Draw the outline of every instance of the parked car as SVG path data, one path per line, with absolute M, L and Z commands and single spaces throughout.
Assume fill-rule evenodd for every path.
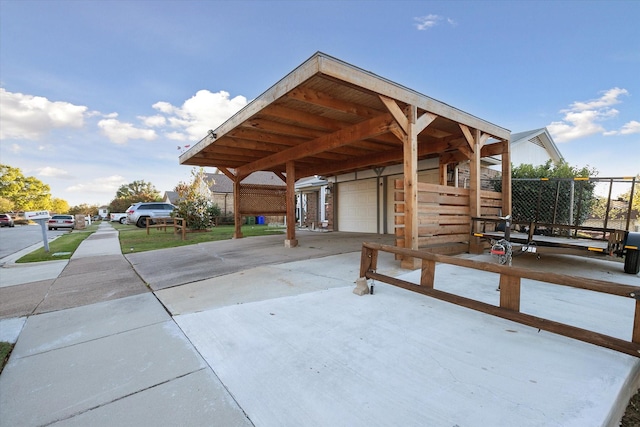
M 127 213 L 111 213 L 110 216 L 110 221 L 113 222 L 118 222 L 121 224 L 125 224 L 127 221 Z
M 2 227 L 6 226 L 10 227 L 14 227 L 14 221 L 10 215 L 8 214 L 0 214 L 0 226 Z
M 141 228 L 146 227 L 146 218 L 163 218 L 170 217 L 172 213 L 176 208 L 175 206 L 169 203 L 161 202 L 140 202 L 132 205 L 127 209 L 127 222 Z
M 70 215 L 53 215 L 48 222 L 48 230 L 56 230 L 59 228 L 68 228 L 72 230 L 75 228 L 75 220 L 74 216 Z

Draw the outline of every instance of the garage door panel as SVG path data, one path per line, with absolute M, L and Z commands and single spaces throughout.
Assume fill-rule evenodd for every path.
M 338 227 L 340 231 L 361 232 L 368 232 L 373 233 L 377 232 L 377 203 L 376 190 L 377 188 L 375 179 L 370 179 L 359 181 L 347 182 L 339 184 L 338 199 Z

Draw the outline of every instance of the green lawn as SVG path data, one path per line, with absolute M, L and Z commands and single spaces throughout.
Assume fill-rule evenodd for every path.
M 97 230 L 97 224 L 93 224 L 90 226 L 83 230 L 74 230 L 74 231 L 60 236 L 49 243 L 50 252 L 45 252 L 44 247 L 40 248 L 33 252 L 22 257 L 15 262 L 19 263 L 38 262 L 65 259 L 69 259 L 73 254 L 82 241 L 86 239 L 90 235 Z
M 0 342 L 0 371 L 1 373 L 8 359 L 13 348 L 13 344 L 6 342 Z
M 185 241 L 181 240 L 181 235 L 173 235 L 173 228 L 168 228 L 166 232 L 161 229 L 151 229 L 148 235 L 146 229 L 142 229 L 132 225 L 123 225 L 113 221 L 112 226 L 118 230 L 121 249 L 123 254 L 147 251 L 212 241 L 232 239 L 234 230 L 234 225 L 223 225 L 204 232 L 187 232 Z M 38 262 L 65 259 L 69 259 L 83 240 L 97 230 L 98 225 L 94 224 L 84 230 L 75 230 L 59 237 L 49 243 L 50 252 L 46 253 L 43 247 L 24 256 L 15 262 L 19 263 Z M 243 237 L 259 236 L 285 233 L 285 229 L 263 225 L 246 225 L 242 227 Z
M 221 225 L 213 228 L 207 231 L 187 232 L 185 241 L 181 240 L 180 234 L 173 234 L 173 228 L 167 228 L 167 232 L 161 229 L 151 229 L 148 235 L 146 229 L 142 229 L 132 225 L 122 225 L 118 223 L 111 223 L 119 232 L 119 236 L 122 253 L 126 254 L 194 244 L 206 242 L 231 239 L 233 237 L 234 225 Z M 280 228 L 263 225 L 246 225 L 242 227 L 242 232 L 244 237 L 258 236 L 280 234 L 284 233 L 284 228 Z

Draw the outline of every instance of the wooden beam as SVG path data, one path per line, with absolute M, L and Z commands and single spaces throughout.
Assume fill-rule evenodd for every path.
M 303 87 L 296 87 L 287 94 L 288 98 L 334 110 L 340 112 L 364 118 L 372 118 L 378 116 L 381 112 L 381 111 L 339 99 L 335 98 L 327 93 Z
M 217 169 L 230 179 L 233 181 L 235 181 L 236 175 L 227 168 L 223 167 L 218 167 Z
M 379 94 L 380 101 L 381 100 L 387 109 L 392 115 L 404 133 L 404 134 L 408 134 L 408 121 L 406 116 L 402 110 L 397 104 L 395 100 Z
M 500 141 L 492 144 L 484 145 L 481 150 L 481 157 L 489 157 L 503 154 L 505 141 Z M 508 143 L 508 141 L 505 142 Z
M 426 112 L 419 116 L 418 116 L 415 124 L 415 128 L 416 134 L 419 134 L 429 126 L 438 116 L 434 114 Z
M 277 176 L 284 182 L 286 183 L 286 177 L 283 173 L 278 171 L 274 171 L 273 173 Z M 297 174 L 296 175 L 297 177 Z
M 306 157 L 315 155 L 350 143 L 351 142 L 367 138 L 384 133 L 389 132 L 391 128 L 397 126 L 396 122 L 388 112 L 372 119 L 361 122 L 347 128 L 342 129 L 333 133 L 304 143 L 243 166 L 238 168 L 238 174 L 247 175 L 252 172 L 262 170 L 269 169 L 274 166 L 297 160 Z
M 470 148 L 473 150 L 475 145 L 475 141 L 473 136 L 469 127 L 460 123 L 459 122 L 459 126 Z

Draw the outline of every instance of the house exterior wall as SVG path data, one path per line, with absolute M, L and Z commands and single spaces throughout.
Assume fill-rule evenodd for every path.
M 491 169 L 487 167 L 481 167 L 481 190 L 487 190 L 494 191 L 494 189 L 491 180 L 495 179 L 501 176 L 501 172 L 496 170 Z M 458 187 L 465 188 L 469 188 L 470 173 L 469 164 L 468 162 L 465 162 L 458 165 Z M 447 185 L 454 185 L 454 181 L 449 181 Z
M 220 209 L 222 216 L 226 216 L 233 215 L 234 211 L 233 206 L 234 208 L 234 198 L 233 193 L 212 193 L 211 198 L 212 202 L 216 204 Z
M 518 144 L 512 145 L 511 150 L 511 161 L 513 165 L 527 164 L 531 164 L 534 166 L 542 165 L 552 158 L 546 150 L 546 149 L 541 146 L 534 143 L 522 143 Z

